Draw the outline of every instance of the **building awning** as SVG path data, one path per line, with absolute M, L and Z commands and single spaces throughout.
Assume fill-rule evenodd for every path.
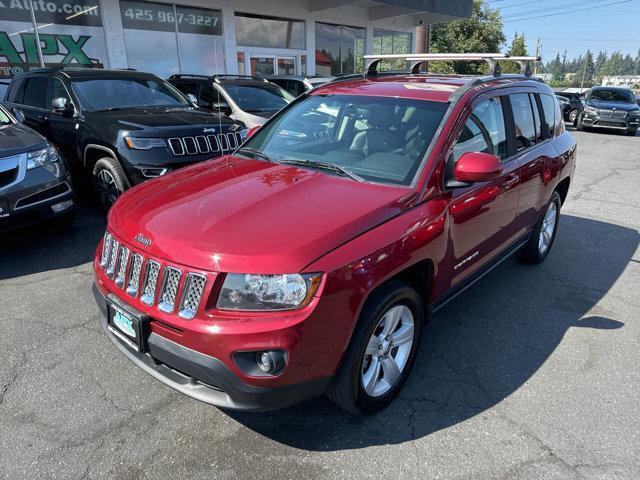
M 369 20 L 373 21 L 402 16 L 412 16 L 416 17 L 416 23 L 431 24 L 446 22 L 452 20 L 466 18 L 471 15 L 472 0 L 380 0 L 376 1 L 370 0 L 308 0 L 308 7 L 310 12 L 325 10 L 346 6 L 353 6 L 367 9 L 369 13 Z

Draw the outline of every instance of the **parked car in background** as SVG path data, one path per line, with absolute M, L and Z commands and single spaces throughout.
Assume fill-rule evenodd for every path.
M 557 99 L 548 85 L 520 74 L 478 78 L 401 74 L 372 76 L 328 83 L 313 90 L 256 130 L 232 156 L 184 169 L 140 186 L 123 196 L 112 209 L 104 238 L 96 250 L 94 291 L 104 331 L 124 355 L 155 378 L 185 394 L 224 408 L 255 410 L 276 408 L 326 393 L 339 405 L 352 413 L 375 413 L 389 404 L 403 386 L 417 354 L 424 320 L 514 252 L 530 264 L 544 261 L 552 247 L 575 165 L 576 141 L 564 128 Z M 318 136 L 299 131 L 313 119 Z
M 113 70 L 91 69 L 81 70 L 39 69 L 14 77 L 7 94 L 6 105 L 12 110 L 24 114 L 25 124 L 37 130 L 62 152 L 78 171 L 89 174 L 99 202 L 106 212 L 125 189 L 148 179 L 158 177 L 178 168 L 227 153 L 236 148 L 242 141 L 240 133 L 245 126 L 224 116 L 199 109 L 172 85 L 154 75 L 127 70 Z
M 566 97 L 556 94 L 557 99 L 562 113 L 563 119 L 568 122 L 571 116 L 572 106 L 570 100 Z
M 556 94 L 564 97 L 568 99 L 570 103 L 571 107 L 565 119 L 567 121 L 574 123 L 578 112 L 581 108 L 584 97 L 584 93 L 561 91 L 563 92 L 556 92 Z
M 214 112 L 220 112 L 234 120 L 243 123 L 247 128 L 251 128 L 262 125 L 278 111 L 292 101 L 295 97 L 280 87 L 261 78 L 237 75 L 225 75 L 209 76 L 180 74 L 172 76 L 167 80 L 185 94 L 193 96 L 200 107 Z
M 578 130 L 586 130 L 592 128 L 600 128 L 624 130 L 627 135 L 635 136 L 640 124 L 640 107 L 636 102 L 635 96 L 629 88 L 597 86 L 588 91 L 581 108 L 578 113 L 575 124 Z
M 62 227 L 69 227 L 73 221 L 75 209 L 74 196 L 69 175 L 57 150 L 42 136 L 19 122 L 0 104 L 0 232 L 29 224 L 45 220 Z
M 334 77 L 308 77 L 297 75 L 273 75 L 265 77 L 267 80 L 278 85 L 295 97 L 297 97 L 316 87 L 332 81 Z

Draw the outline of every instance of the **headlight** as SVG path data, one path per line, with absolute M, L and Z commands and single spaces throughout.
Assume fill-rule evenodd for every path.
M 128 137 L 124 137 L 125 144 L 131 149 L 144 150 L 148 150 L 154 148 L 166 147 L 165 140 L 162 138 L 149 138 L 126 136 Z
M 27 156 L 27 169 L 33 169 L 38 167 L 47 165 L 53 163 L 58 162 L 60 157 L 57 151 L 54 147 L 50 146 L 45 149 L 29 152 Z
M 585 113 L 593 114 L 597 115 L 598 113 L 598 109 L 592 107 L 586 106 L 584 108 Z
M 309 304 L 318 288 L 322 274 L 294 274 L 272 275 L 248 274 L 228 274 L 221 289 L 217 304 L 217 308 L 225 310 L 242 310 L 246 311 L 269 310 L 289 310 L 303 307 Z

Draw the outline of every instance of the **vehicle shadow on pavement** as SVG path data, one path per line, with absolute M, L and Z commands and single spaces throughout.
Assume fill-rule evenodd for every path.
M 515 392 L 536 373 L 558 346 L 570 328 L 599 329 L 604 336 L 608 330 L 622 328 L 624 324 L 606 315 L 607 311 L 598 304 L 627 267 L 639 244 L 640 236 L 637 230 L 563 214 L 556 243 L 546 262 L 538 266 L 527 266 L 512 258 L 493 271 L 433 317 L 424 330 L 420 351 L 413 372 L 399 397 L 384 411 L 373 417 L 358 417 L 347 414 L 323 398 L 278 411 L 258 414 L 253 413 L 227 412 L 230 416 L 247 427 L 271 439 L 293 447 L 315 451 L 330 451 L 362 448 L 374 445 L 397 444 L 425 436 L 480 414 Z M 589 360 L 575 359 L 567 368 L 575 368 Z
M 92 261 L 97 246 L 104 232 L 106 222 L 106 218 L 90 200 L 79 198 L 75 221 L 71 228 L 63 231 L 45 223 L 32 226 L 18 230 L 0 234 L 0 280 L 4 280 L 47 271 L 75 267 Z

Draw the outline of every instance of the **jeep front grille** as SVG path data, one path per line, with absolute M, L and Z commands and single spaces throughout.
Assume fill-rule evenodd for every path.
M 240 132 L 230 132 L 204 136 L 205 135 L 182 137 L 173 137 L 168 140 L 169 147 L 175 156 L 212 153 L 225 153 L 235 149 L 241 145 L 243 140 Z
M 148 260 L 146 269 L 144 286 L 141 298 L 141 302 L 151 306 L 154 304 L 157 285 L 160 269 L 160 264 L 152 260 Z
M 122 246 L 120 249 L 118 269 L 116 275 L 115 282 L 117 286 L 121 288 L 124 286 L 125 278 L 126 271 L 129 258 L 129 250 L 126 246 Z
M 193 273 L 188 273 L 186 276 L 185 283 L 182 295 L 181 303 L 178 314 L 182 317 L 188 319 L 192 319 L 195 317 L 206 283 L 206 278 L 204 275 Z
M 154 306 L 157 301 L 157 308 L 164 313 L 171 314 L 176 312 L 182 318 L 189 320 L 193 319 L 196 315 L 202 299 L 207 282 L 207 276 L 201 273 L 187 272 L 184 276 L 179 268 L 169 265 L 163 266 L 158 262 L 132 250 L 128 247 L 119 243 L 110 233 L 105 233 L 100 259 L 100 267 L 114 282 L 116 287 L 124 290 L 130 297 L 139 298 L 140 302 L 150 307 Z
M 180 284 L 181 274 L 180 270 L 173 267 L 166 267 L 164 271 L 164 277 L 158 305 L 158 309 L 166 313 L 172 313 L 174 309 L 179 285 Z
M 131 257 L 129 270 L 129 274 L 126 291 L 130 296 L 137 297 L 139 289 L 140 280 L 140 276 L 142 271 L 143 257 L 139 254 L 133 253 Z

